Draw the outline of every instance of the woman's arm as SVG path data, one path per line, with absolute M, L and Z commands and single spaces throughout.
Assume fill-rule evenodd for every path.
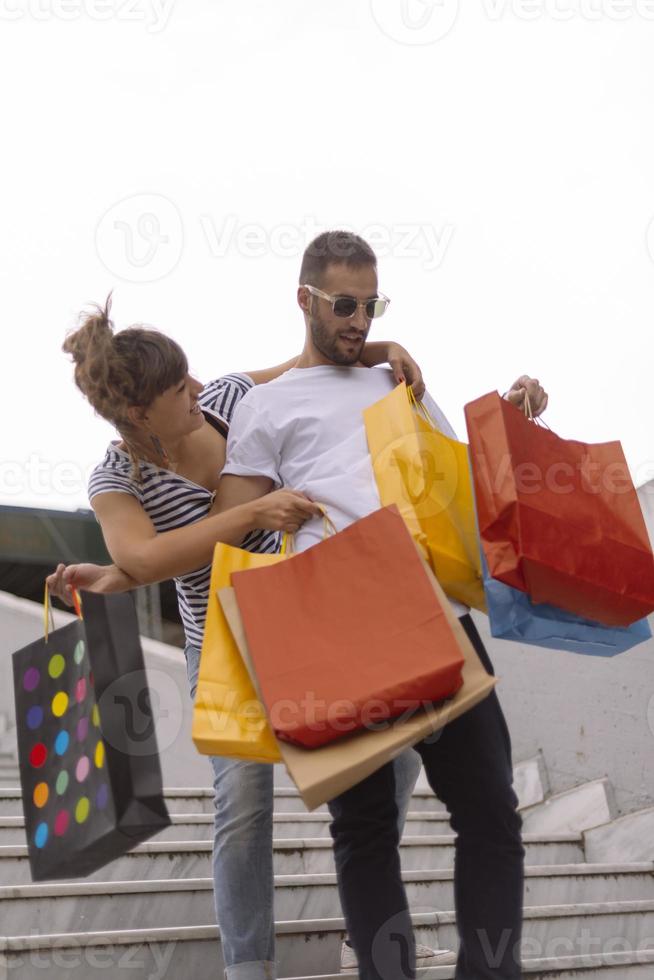
M 365 343 L 360 361 L 368 367 L 388 363 L 392 369 L 396 380 L 398 384 L 404 381 L 412 387 L 417 399 L 420 400 L 424 394 L 425 388 L 421 370 L 406 349 L 396 342 L 377 341 Z M 288 361 L 274 367 L 252 372 L 245 372 L 252 380 L 255 385 L 262 384 L 275 379 L 294 367 L 299 357 L 294 357 Z
M 267 485 L 257 487 L 257 493 L 241 499 L 242 505 L 218 514 L 214 506 L 209 517 L 185 527 L 162 533 L 157 533 L 149 518 L 136 499 L 121 493 L 107 493 L 93 497 L 93 505 L 101 525 L 106 544 L 115 564 L 101 565 L 86 563 L 68 565 L 60 564 L 46 580 L 50 593 L 69 605 L 73 604 L 73 588 L 100 593 L 122 592 L 190 572 L 210 562 L 216 541 L 238 544 L 249 531 L 257 527 L 294 533 L 309 516 L 320 512 L 303 494 L 287 490 L 269 493 Z
M 274 367 L 252 372 L 244 372 L 247 376 L 251 378 L 255 385 L 262 384 L 273 380 L 280 376 L 287 371 L 294 367 L 298 359 L 298 355 L 288 361 Z
M 286 489 L 276 491 L 219 514 L 214 514 L 187 526 L 159 533 L 138 501 L 127 494 L 112 492 L 96 495 L 91 502 L 101 525 L 107 548 L 114 563 L 136 583 L 144 585 L 176 577 L 199 568 L 211 561 L 215 544 L 219 541 L 237 546 L 251 530 L 258 528 L 294 532 L 309 518 L 320 511 L 301 493 Z
M 367 366 L 372 367 L 379 364 L 388 363 L 392 370 L 396 381 L 399 384 L 406 380 L 406 385 L 411 386 L 415 395 L 418 400 L 422 399 L 425 392 L 425 385 L 420 367 L 413 359 L 406 349 L 396 342 L 377 341 L 366 343 L 360 361 Z
M 73 606 L 73 590 L 84 590 L 102 594 L 124 592 L 136 588 L 141 584 L 115 565 L 98 565 L 90 563 L 82 563 L 69 565 L 59 564 L 54 572 L 45 579 L 51 596 L 57 597 L 69 606 Z

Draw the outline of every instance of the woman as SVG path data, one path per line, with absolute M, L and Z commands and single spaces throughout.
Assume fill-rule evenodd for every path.
M 270 381 L 293 366 L 294 361 L 263 371 L 225 376 L 204 386 L 189 375 L 186 357 L 176 342 L 156 331 L 135 326 L 114 334 L 109 299 L 104 308 L 97 308 L 65 342 L 63 349 L 73 357 L 76 383 L 97 413 L 114 425 L 120 436 L 90 476 L 89 497 L 115 565 L 60 565 L 47 581 L 52 593 L 71 603 L 73 587 L 111 593 L 174 577 L 186 638 L 185 652 L 191 695 L 195 695 L 214 544 L 220 540 L 258 552 L 277 552 L 280 530 L 293 533 L 319 509 L 303 494 L 291 489 L 278 490 L 250 504 L 219 514 L 212 514 L 213 500 L 224 461 L 228 426 L 235 406 L 252 385 Z M 215 786 L 214 895 L 228 980 L 256 980 L 274 976 L 274 941 L 272 843 L 273 766 L 211 756 Z M 420 398 L 423 388 L 419 369 L 399 344 L 373 343 L 365 345 L 364 364 L 390 363 L 398 382 L 407 378 Z M 409 752 L 397 763 L 398 801 L 402 823 L 419 768 L 418 756 Z

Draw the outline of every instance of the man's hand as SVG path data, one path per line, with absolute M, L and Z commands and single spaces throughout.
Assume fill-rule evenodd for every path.
M 412 387 L 416 400 L 420 401 L 425 393 L 425 385 L 420 367 L 413 359 L 406 349 L 394 342 L 390 342 L 388 346 L 388 362 L 393 372 L 397 385 L 405 381 L 408 386 Z
M 127 591 L 138 586 L 137 582 L 115 565 L 102 566 L 89 563 L 68 565 L 59 564 L 54 573 L 48 576 L 46 580 L 50 594 L 60 599 L 68 606 L 73 606 L 73 589 L 79 589 L 99 593 L 110 593 Z
M 514 405 L 524 411 L 525 407 L 525 394 L 529 395 L 529 401 L 533 417 L 539 416 L 546 409 L 548 402 L 548 396 L 537 379 L 533 379 L 526 375 L 523 375 L 516 380 L 504 397 Z

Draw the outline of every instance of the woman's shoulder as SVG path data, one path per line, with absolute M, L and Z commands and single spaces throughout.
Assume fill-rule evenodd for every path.
M 100 493 L 113 492 L 119 492 L 128 493 L 140 499 L 139 484 L 133 472 L 133 463 L 129 456 L 118 449 L 114 444 L 110 444 L 102 461 L 95 466 L 90 474 L 88 484 L 88 493 L 89 499 Z
M 199 396 L 198 401 L 202 408 L 206 408 L 218 415 L 229 425 L 237 405 L 247 392 L 254 387 L 254 383 L 248 375 L 240 373 L 231 373 L 209 382 L 204 387 Z

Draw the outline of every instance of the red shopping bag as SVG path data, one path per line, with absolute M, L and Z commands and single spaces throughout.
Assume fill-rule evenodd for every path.
M 453 695 L 461 687 L 464 657 L 407 528 L 395 506 L 380 509 L 311 548 L 273 567 L 233 573 L 232 579 L 262 697 L 273 730 L 278 737 L 311 748 L 415 710 L 427 703 L 437 702 Z
M 654 560 L 644 519 L 620 443 L 587 444 L 562 438 L 529 420 L 520 410 L 493 392 L 465 406 L 480 536 L 491 576 L 528 594 L 534 603 L 547 603 L 609 626 L 626 626 L 654 611 Z

